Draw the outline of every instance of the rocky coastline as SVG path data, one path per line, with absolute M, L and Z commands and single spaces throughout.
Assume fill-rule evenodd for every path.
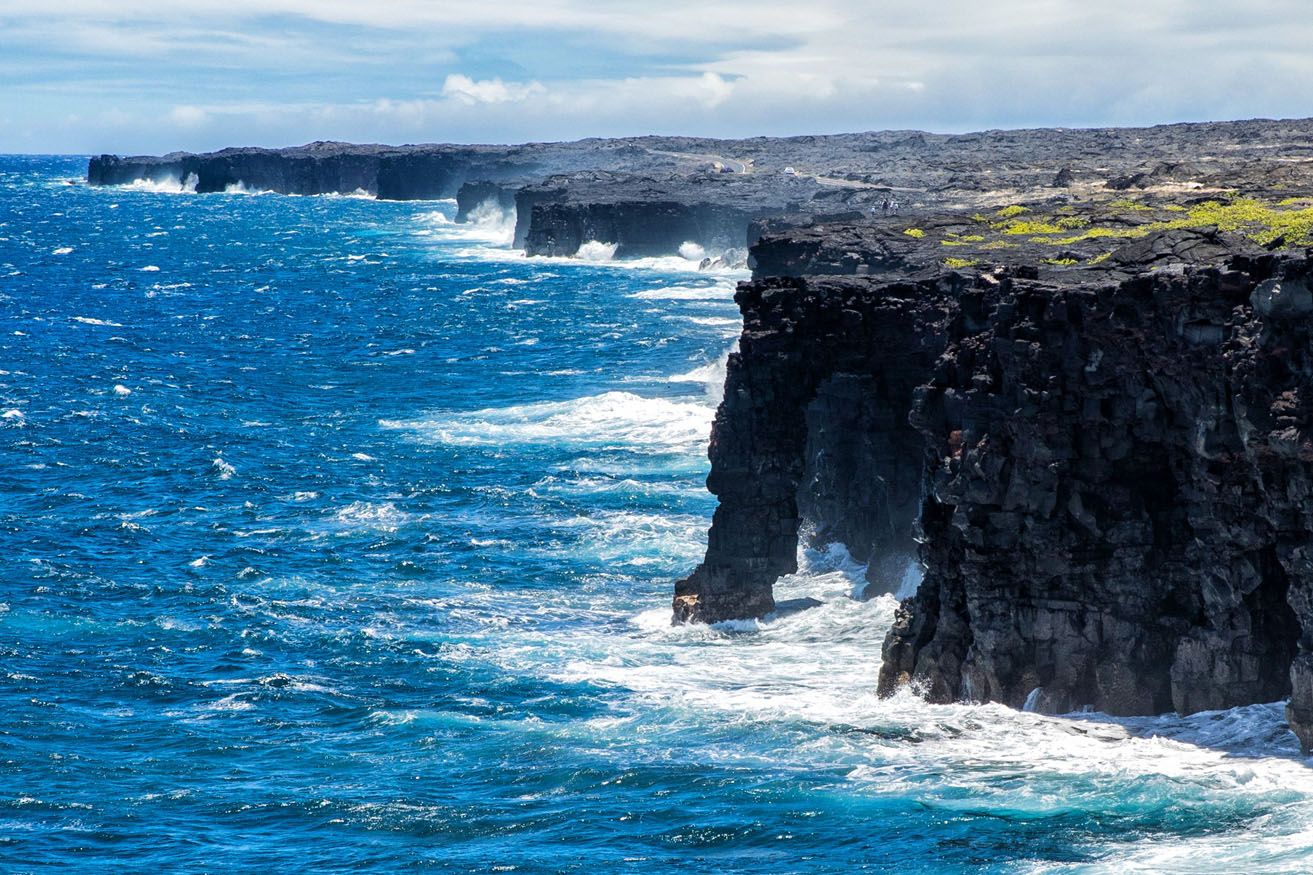
M 190 180 L 198 193 L 237 185 L 293 193 L 364 191 L 381 198 L 456 198 L 460 220 L 472 220 L 484 208 L 516 214 L 515 244 L 531 255 L 571 256 L 591 241 L 612 245 L 617 258 L 749 248 L 753 277 L 737 290 L 744 325 L 711 434 L 709 488 L 718 498 L 704 562 L 674 588 L 674 620 L 691 623 L 766 617 L 776 610 L 774 583 L 796 569 L 799 544 L 840 544 L 867 567 L 866 595 L 905 594 L 883 649 L 880 693 L 911 685 L 931 701 L 992 701 L 1054 714 L 1088 707 L 1119 715 L 1185 713 L 1287 699 L 1289 724 L 1306 748 L 1313 746 L 1313 121 L 1254 121 L 1120 130 L 990 132 L 952 136 L 908 132 L 731 141 L 659 138 L 503 147 L 356 147 L 339 144 L 133 159 L 94 158 L 87 174 L 92 185 L 151 179 Z
M 680 622 L 766 616 L 775 609 L 772 583 L 795 569 L 799 541 L 842 544 L 868 565 L 868 594 L 895 593 L 910 562 L 925 575 L 885 641 L 879 692 L 910 684 L 932 701 L 993 701 L 1055 714 L 1088 707 L 1118 715 L 1188 713 L 1289 698 L 1289 724 L 1307 748 L 1313 739 L 1313 420 L 1313 192 L 1307 187 L 1275 204 L 1239 197 L 1184 206 L 1150 199 L 1085 205 L 1062 216 L 1016 205 L 985 216 L 939 215 L 907 223 L 809 224 L 767 232 L 753 250 L 758 273 L 736 293 L 745 322 L 711 440 L 709 487 L 719 498 L 703 564 L 675 587 L 674 618 Z
M 658 136 L 499 146 L 450 144 L 391 146 L 320 142 L 289 148 L 230 148 L 211 153 L 124 157 L 103 154 L 89 160 L 87 179 L 91 185 L 122 185 L 142 181 L 204 193 L 236 189 L 306 195 L 362 194 L 388 200 L 457 199 L 459 221 L 486 203 L 516 214 L 515 246 L 532 255 L 572 256 L 589 241 L 615 246 L 616 257 L 677 254 L 686 242 L 714 256 L 725 250 L 743 250 L 780 221 L 792 226 L 829 219 L 967 211 L 1038 200 L 1080 200 L 1103 192 L 1203 194 L 1228 191 L 1240 180 L 1269 191 L 1287 184 L 1313 154 L 1313 122 L 1257 120 L 1120 129 L 998 131 L 953 135 L 908 131 L 732 140 Z

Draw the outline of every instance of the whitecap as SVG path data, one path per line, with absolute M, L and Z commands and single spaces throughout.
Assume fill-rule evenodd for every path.
M 381 427 L 411 431 L 425 439 L 444 444 L 474 446 L 502 446 L 508 444 L 623 445 L 641 449 L 697 451 L 707 440 L 714 411 L 710 404 L 639 396 L 628 392 L 613 391 L 568 401 L 549 402 L 467 411 L 445 411 L 426 418 L 406 421 L 380 420 Z
M 348 531 L 370 530 L 392 532 L 415 519 L 412 515 L 401 510 L 392 502 L 378 502 L 354 501 L 333 513 L 332 519 L 339 526 Z
M 700 262 L 706 255 L 705 247 L 693 241 L 686 241 L 678 247 L 678 254 L 683 258 L 688 260 Z
M 224 194 L 247 195 L 255 195 L 274 194 L 272 190 L 255 189 L 248 187 L 241 179 L 236 182 L 225 185 Z
M 179 194 L 188 194 L 195 193 L 199 180 L 196 174 L 192 173 L 181 179 L 175 176 L 168 176 L 157 179 L 139 178 L 118 187 L 123 190 L 156 193 Z M 117 208 L 118 204 L 113 204 L 110 208 Z
M 735 289 L 734 284 L 724 283 L 715 284 L 691 284 L 656 287 L 629 294 L 629 298 L 643 300 L 722 301 L 732 302 Z
M 578 260 L 592 262 L 613 262 L 619 244 L 591 240 L 583 243 L 578 249 L 574 257 Z

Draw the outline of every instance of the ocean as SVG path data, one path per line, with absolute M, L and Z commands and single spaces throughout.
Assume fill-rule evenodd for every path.
M 703 273 L 682 257 L 617 264 L 600 245 L 589 260 L 526 258 L 511 250 L 503 217 L 453 225 L 454 204 L 237 193 L 194 195 L 169 185 L 87 188 L 84 158 L 0 156 L 0 872 L 1044 872 L 1313 872 L 1313 775 L 1277 703 L 1176 718 L 1045 717 L 993 705 L 929 706 L 907 691 L 884 701 L 873 693 L 894 599 L 855 600 L 863 571 L 839 550 L 806 553 L 779 595 L 820 599 L 822 606 L 768 621 L 671 628 L 671 584 L 699 561 L 715 501 L 705 490 L 707 440 L 728 354 L 741 328 L 732 290 L 745 273 Z

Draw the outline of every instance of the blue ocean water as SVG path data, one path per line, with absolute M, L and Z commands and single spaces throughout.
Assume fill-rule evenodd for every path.
M 1313 779 L 1277 703 L 1183 718 L 1116 720 L 1095 714 L 1055 719 L 994 706 L 928 706 L 908 693 L 880 701 L 872 693 L 894 601 L 851 598 L 860 571 L 841 554 L 809 555 L 781 592 L 821 599 L 823 607 L 767 622 L 692 629 L 668 626 L 671 581 L 697 563 L 714 503 L 704 489 L 705 447 L 726 354 L 739 330 L 731 273 L 703 274 L 679 258 L 629 264 L 524 258 L 507 249 L 504 223 L 453 226 L 454 205 L 246 194 L 190 195 L 161 186 L 96 189 L 66 183 L 85 172 L 83 159 L 0 157 L 0 872 L 450 871 L 455 872 L 1305 872 L 1313 869 Z

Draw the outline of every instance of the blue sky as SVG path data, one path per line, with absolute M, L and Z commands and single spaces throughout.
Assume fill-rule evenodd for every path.
M 381 142 L 485 141 L 500 142 L 657 133 L 745 136 L 913 127 L 941 131 L 1056 125 L 1150 124 L 1178 120 L 1313 116 L 1313 25 L 1306 0 L 1248 0 L 1243 6 L 1211 0 L 985 0 L 936 2 L 629 0 L 373 0 L 0 0 L 0 152 L 153 152 L 243 144 L 286 145 L 324 139 Z

